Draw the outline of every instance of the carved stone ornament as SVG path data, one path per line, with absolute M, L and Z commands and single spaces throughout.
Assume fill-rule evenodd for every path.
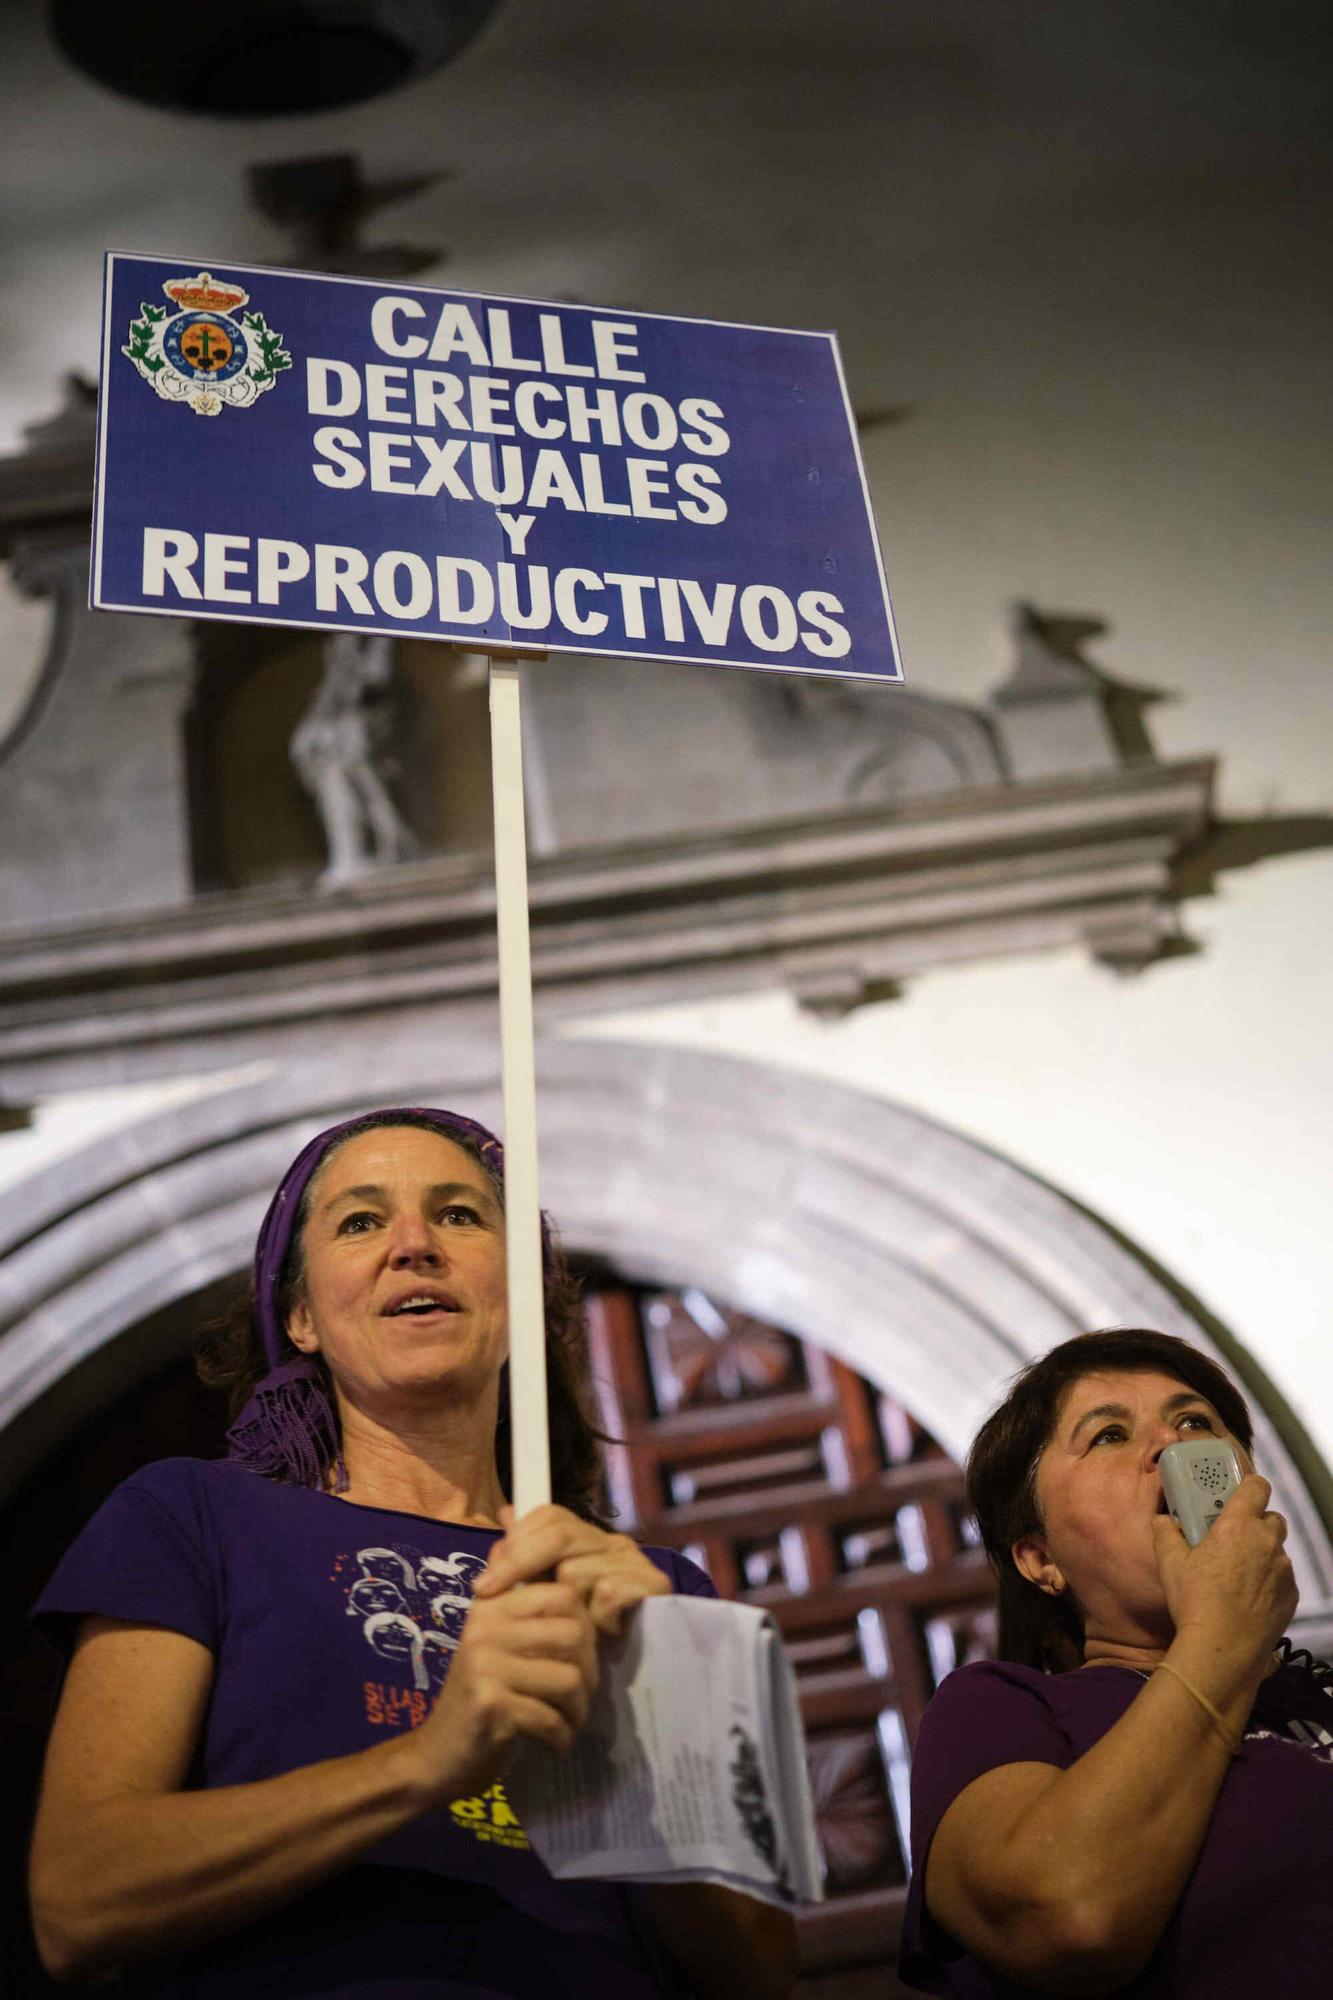
M 320 879 L 322 888 L 334 889 L 381 865 L 411 857 L 418 852 L 418 843 L 395 805 L 388 788 L 389 761 L 385 753 L 389 722 L 388 704 L 393 676 L 392 641 L 385 635 L 335 633 L 325 642 L 325 670 L 313 702 L 291 736 L 291 760 L 318 807 L 328 847 L 328 864 Z

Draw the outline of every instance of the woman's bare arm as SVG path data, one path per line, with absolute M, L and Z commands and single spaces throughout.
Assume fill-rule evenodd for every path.
M 1031 1762 L 1002 1766 L 973 1781 L 950 1805 L 935 1834 L 926 1871 L 926 1903 L 931 1915 L 986 1965 L 1040 1991 L 1088 1996 L 1112 1992 L 1144 1966 L 1169 1920 L 1197 1858 L 1230 1757 L 1204 1713 L 1179 1684 L 1156 1676 L 1112 1730 L 1068 1770 Z M 1253 1698 L 1253 1687 L 1240 1705 L 1237 1730 Z
M 565 1749 L 584 1719 L 596 1674 L 594 1629 L 574 1590 L 550 1583 L 473 1608 L 444 1690 L 422 1727 L 365 1750 L 251 1784 L 183 1791 L 213 1682 L 213 1656 L 200 1643 L 169 1630 L 102 1619 L 84 1621 L 50 1742 L 31 1854 L 30 1879 L 35 1932 L 43 1963 L 55 1979 L 74 1980 L 217 1937 L 256 1919 L 353 1863 L 379 1840 L 453 1797 L 472 1794 L 494 1781 L 520 1735 Z

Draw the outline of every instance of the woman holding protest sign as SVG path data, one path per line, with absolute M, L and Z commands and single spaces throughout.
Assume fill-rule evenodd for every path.
M 258 1236 L 250 1312 L 212 1348 L 207 1372 L 242 1404 L 224 1461 L 169 1460 L 144 1468 L 115 1492 L 66 1557 L 36 1608 L 40 1622 L 73 1653 L 51 1742 L 31 1857 L 34 1922 L 44 1962 L 62 1980 L 131 1966 L 134 1993 L 186 1996 L 362 1994 L 488 2000 L 520 1995 L 785 1995 L 795 1974 L 790 1919 L 725 1889 L 555 1882 L 532 1851 L 502 1786 L 508 1759 L 525 1741 L 565 1750 L 586 1720 L 600 1646 L 649 1594 L 712 1591 L 705 1576 L 679 1555 L 642 1550 L 598 1521 L 596 1438 L 580 1408 L 572 1362 L 574 1292 L 548 1231 L 545 1240 L 553 1485 L 559 1502 L 516 1521 L 508 1505 L 507 1342 L 502 1150 L 489 1131 L 452 1113 L 412 1108 L 371 1114 L 320 1133 L 285 1174 Z
M 1284 1523 L 1250 1461 L 1251 1424 L 1244 1400 L 1217 1364 L 1178 1338 L 1148 1331 L 1111 1331 L 1068 1340 L 1029 1366 L 977 1436 L 968 1465 L 969 1494 L 1000 1584 L 1000 1656 L 948 1675 L 922 1720 L 912 1778 L 913 1879 L 903 1939 L 902 1973 L 915 1987 L 977 2000 L 1037 1993 L 1226 2000 L 1327 1989 L 1333 1978 L 1333 1923 L 1324 1876 L 1333 1827 L 1333 1715 L 1328 1672 L 1281 1641 L 1297 1600 Z M 1201 1541 L 1191 1548 L 1166 1507 L 1160 1460 L 1169 1447 L 1197 1437 L 1231 1447 L 1244 1474 Z

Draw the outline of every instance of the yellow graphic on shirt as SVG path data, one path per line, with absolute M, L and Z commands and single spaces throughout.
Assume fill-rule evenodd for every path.
M 513 1849 L 529 1850 L 531 1843 L 507 1799 L 503 1785 L 496 1782 L 481 1795 L 452 1801 L 449 1808 L 454 1825 L 469 1832 L 479 1841 Z

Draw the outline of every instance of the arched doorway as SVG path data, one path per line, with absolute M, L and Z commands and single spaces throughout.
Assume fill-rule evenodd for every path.
M 962 1508 L 957 1458 L 1005 1379 L 1026 1357 L 1091 1324 L 1154 1324 L 1211 1349 L 1218 1343 L 1169 1286 L 1101 1225 L 1021 1170 L 954 1133 L 881 1100 L 751 1063 L 639 1045 L 571 1041 L 546 1046 L 541 1059 L 543 1196 L 590 1275 L 589 1338 L 608 1429 L 627 1440 L 610 1458 L 621 1517 L 642 1537 L 690 1549 L 727 1592 L 771 1607 L 797 1666 L 833 1879 L 831 1903 L 806 1921 L 812 1992 L 852 2000 L 867 1978 L 884 1993 L 902 1896 L 906 1769 L 920 1711 L 943 1671 L 988 1645 L 989 1581 Z M 148 1381 L 174 1408 L 191 1321 L 226 1275 L 242 1269 L 269 1189 L 309 1132 L 372 1101 L 441 1101 L 499 1123 L 498 1080 L 483 1062 L 449 1073 L 418 1058 L 383 1061 L 376 1074 L 250 1074 L 76 1154 L 10 1195 L 9 1323 L 0 1341 L 0 1390 L 11 1479 L 34 1469 L 96 1411 Z M 1287 1414 L 1256 1400 L 1262 1444 L 1303 1586 L 1303 1634 L 1320 1646 L 1329 1623 L 1330 1545 L 1320 1512 L 1279 1429 Z

